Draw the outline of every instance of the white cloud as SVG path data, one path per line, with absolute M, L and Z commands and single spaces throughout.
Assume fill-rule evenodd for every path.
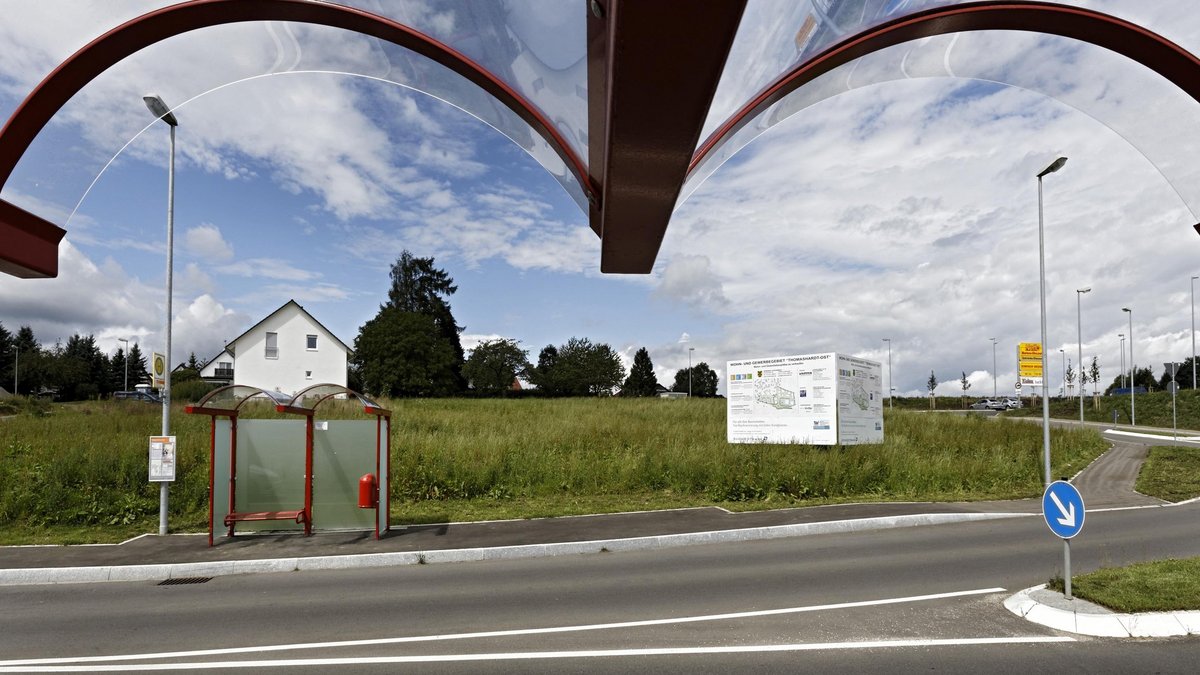
M 194 255 L 214 261 L 225 261 L 231 259 L 234 254 L 233 248 L 223 237 L 220 228 L 214 225 L 206 223 L 201 225 L 189 228 L 185 231 L 185 248 Z
M 310 281 L 321 277 L 322 273 L 300 269 L 285 260 L 274 258 L 249 258 L 215 268 L 218 273 L 252 278 L 257 277 L 287 281 Z
M 716 276 L 711 262 L 707 256 L 684 255 L 672 259 L 665 267 L 661 274 L 659 291 L 666 296 L 713 311 L 719 311 L 729 304 L 724 294 L 720 280 Z

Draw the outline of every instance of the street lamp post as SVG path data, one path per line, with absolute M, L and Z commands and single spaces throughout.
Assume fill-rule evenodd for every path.
M 151 94 L 142 98 L 153 115 L 166 123 L 170 130 L 170 149 L 168 175 L 168 196 L 167 219 L 165 348 L 164 385 L 162 391 L 162 420 L 161 431 L 163 436 L 170 436 L 171 371 L 172 353 L 173 242 L 175 138 L 178 121 L 169 108 L 159 96 Z M 168 527 L 167 517 L 169 498 L 169 483 L 164 481 L 160 483 L 160 500 L 159 535 L 167 535 Z
M 1081 303 L 1080 299 L 1082 295 L 1091 291 L 1091 286 L 1085 288 L 1076 290 L 1077 296 L 1077 330 L 1078 362 L 1080 365 L 1080 387 L 1081 389 L 1079 399 L 1080 422 L 1084 422 L 1084 407 L 1083 400 L 1084 396 L 1083 385 L 1084 380 L 1082 376 L 1083 370 L 1081 334 Z
M 883 338 L 882 340 L 887 343 L 888 349 L 888 395 L 889 409 L 894 407 L 893 397 L 892 376 L 891 347 L 891 338 Z
M 1195 316 L 1195 305 L 1194 282 L 1199 276 L 1192 276 L 1190 284 L 1191 286 L 1191 326 L 1192 350 L 1193 389 L 1197 389 L 1196 341 Z
M 15 361 L 14 366 L 14 375 L 13 396 L 19 396 L 18 385 L 19 359 L 19 346 L 14 344 L 13 347 Z
M 1133 350 L 1132 311 L 1130 308 L 1122 308 L 1122 311 L 1128 313 L 1129 317 L 1129 330 L 1128 334 L 1129 340 L 1129 353 L 1130 357 L 1129 361 L 1130 377 L 1129 385 L 1131 401 L 1131 425 L 1136 426 L 1136 416 L 1134 391 L 1136 387 L 1136 369 Z
M 692 378 L 693 374 L 692 367 L 692 352 L 694 352 L 694 348 L 689 346 L 688 350 L 689 356 L 689 364 L 688 375 L 689 377 L 688 392 L 689 399 L 692 395 Z
M 993 337 L 989 339 L 991 340 L 993 347 L 993 399 L 997 398 L 997 369 L 996 352 L 997 338 Z
M 128 391 L 128 339 L 118 338 L 118 341 L 125 343 L 125 346 L 123 354 L 124 368 L 124 384 L 123 391 Z
M 1039 246 L 1040 311 L 1043 382 L 1045 382 L 1045 375 L 1048 370 L 1047 364 L 1048 358 L 1046 351 L 1047 333 L 1045 265 L 1043 198 L 1043 177 L 1057 171 L 1064 166 L 1068 158 L 1058 157 L 1053 163 L 1037 174 L 1038 188 Z M 1048 397 L 1043 395 L 1043 443 L 1044 477 L 1047 486 L 1051 481 L 1050 450 L 1049 407 Z

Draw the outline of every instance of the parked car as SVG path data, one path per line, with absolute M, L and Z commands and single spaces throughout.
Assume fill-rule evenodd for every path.
M 119 400 L 136 400 L 146 402 L 162 404 L 162 398 L 149 391 L 136 390 L 134 391 L 119 391 L 113 393 L 113 398 Z
M 1023 404 L 1020 398 L 1010 397 L 1003 400 L 1005 404 L 1008 409 L 1015 409 L 1022 408 Z
M 990 399 L 983 399 L 970 405 L 970 408 L 976 410 L 991 410 L 995 409 L 996 402 Z

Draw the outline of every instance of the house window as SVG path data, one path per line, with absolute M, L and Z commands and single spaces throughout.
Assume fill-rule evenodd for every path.
M 306 346 L 307 350 L 315 351 L 317 348 L 317 335 L 306 335 Z
M 278 359 L 278 354 L 277 340 L 278 336 L 277 333 L 267 331 L 266 336 L 265 357 L 269 359 Z
M 305 373 L 305 379 L 308 380 L 312 380 L 312 371 L 310 370 L 306 370 Z

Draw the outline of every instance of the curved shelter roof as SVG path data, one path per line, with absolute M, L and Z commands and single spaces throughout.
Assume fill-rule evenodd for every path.
M 172 83 L 171 100 L 178 108 L 216 89 L 292 73 L 328 72 L 380 81 L 419 91 L 469 112 L 502 133 L 537 160 L 588 215 L 591 227 L 601 239 L 602 272 L 649 273 L 674 209 L 729 157 L 770 127 L 820 101 L 860 87 L 906 78 L 949 77 L 1026 88 L 1080 110 L 1118 132 L 1153 163 L 1193 214 L 1200 213 L 1200 183 L 1194 160 L 1200 147 L 1200 36 L 1186 7 L 1129 0 L 1041 2 L 957 2 L 950 0 L 741 0 L 679 4 L 638 0 L 463 0 L 425 1 L 193 0 L 176 4 L 151 0 L 117 10 L 52 71 L 31 76 L 28 94 L 0 132 L 0 270 L 20 276 L 55 276 L 58 245 L 70 213 L 46 205 L 77 204 L 113 156 L 148 126 L 144 110 L 129 114 L 102 139 L 88 139 L 107 151 L 83 152 L 78 121 L 89 114 L 97 101 L 130 94 L 115 86 L 119 75 L 175 54 L 202 54 L 227 41 L 268 45 L 257 57 L 222 63 L 203 78 Z M 362 37 L 357 50 L 334 53 L 317 48 L 323 37 L 350 32 Z M 1185 131 L 1167 138 L 1152 132 L 1168 119 Z
M 283 405 L 288 403 L 292 398 L 280 392 L 270 391 L 248 385 L 238 385 L 234 384 L 218 388 L 210 392 L 200 399 L 196 404 L 187 406 L 186 411 L 191 414 L 227 415 L 231 413 L 235 413 L 246 403 L 255 399 L 268 401 L 275 405 Z

